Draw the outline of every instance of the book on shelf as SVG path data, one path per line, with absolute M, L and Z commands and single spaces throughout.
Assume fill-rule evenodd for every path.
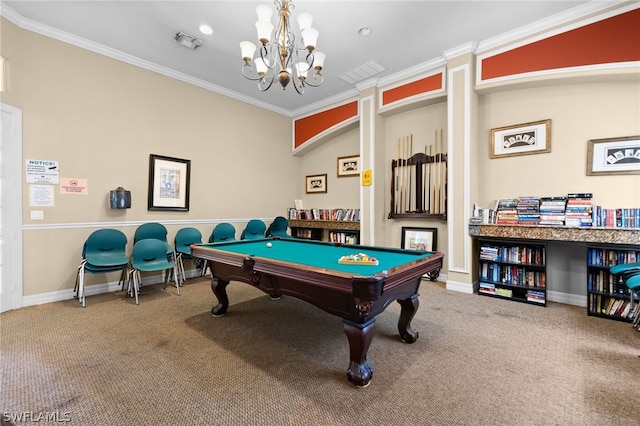
M 564 225 L 565 217 L 565 212 L 567 197 L 563 196 L 549 196 L 540 198 L 540 225 L 557 225 L 561 226 Z
M 360 218 L 360 209 L 344 209 L 340 208 L 332 209 L 319 209 L 315 208 L 302 210 L 295 208 L 288 208 L 288 218 L 291 220 L 312 220 L 335 221 L 346 221 L 359 222 Z
M 518 224 L 517 199 L 502 199 L 497 202 L 496 213 L 496 223 L 499 224 L 511 225 Z
M 593 193 L 587 192 L 575 192 L 560 196 L 523 196 L 516 198 L 497 199 L 492 209 L 485 209 L 476 204 L 473 205 L 473 214 L 469 224 L 535 225 L 579 227 L 633 228 L 640 228 L 640 208 L 635 207 L 615 208 L 607 208 L 593 203 Z M 538 207 L 536 211 L 536 202 Z
M 538 225 L 540 221 L 540 201 L 539 197 L 529 196 L 524 196 L 517 199 L 516 209 L 518 216 L 518 224 L 525 225 Z

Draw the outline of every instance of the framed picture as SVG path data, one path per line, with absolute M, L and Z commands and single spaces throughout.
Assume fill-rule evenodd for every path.
M 148 210 L 164 210 L 185 211 L 189 211 L 190 171 L 190 160 L 181 159 L 151 154 L 150 157 L 149 167 Z
M 327 174 L 322 174 L 318 175 L 310 175 L 306 176 L 306 193 L 327 193 Z
M 625 137 L 588 140 L 587 167 L 587 175 L 604 175 L 627 174 L 640 174 L 640 136 Z
M 401 248 L 410 250 L 431 251 L 435 251 L 437 246 L 437 228 L 432 228 L 402 227 L 402 231 Z
M 490 158 L 496 158 L 512 156 L 545 153 L 551 151 L 551 119 L 539 121 L 492 129 L 490 133 L 491 144 L 490 149 Z
M 359 176 L 360 172 L 360 157 L 357 155 L 351 155 L 353 156 L 339 157 L 337 159 L 337 177 Z

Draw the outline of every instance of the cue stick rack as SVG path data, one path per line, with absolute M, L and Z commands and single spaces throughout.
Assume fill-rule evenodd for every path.
M 433 218 L 446 220 L 447 182 L 447 154 L 443 152 L 443 130 L 435 131 L 434 143 L 424 146 L 424 152 L 413 153 L 413 135 L 398 137 L 397 144 L 396 158 L 392 160 L 391 187 L 391 204 L 388 218 Z

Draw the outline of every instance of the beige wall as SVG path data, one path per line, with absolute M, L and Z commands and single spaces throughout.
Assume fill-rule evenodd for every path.
M 492 207 L 496 199 L 532 195 L 536 196 L 563 195 L 572 192 L 592 192 L 594 204 L 610 208 L 640 207 L 640 175 L 586 176 L 588 139 L 596 139 L 640 135 L 640 85 L 636 82 L 621 81 L 584 84 L 567 84 L 558 86 L 513 90 L 480 96 L 479 127 L 480 131 L 476 140 L 479 145 L 479 199 L 474 201 L 485 207 Z M 551 118 L 551 153 L 489 159 L 489 132 L 493 128 Z
M 298 198 L 302 200 L 305 209 L 314 208 L 322 209 L 339 208 L 360 208 L 359 189 L 360 178 L 356 177 L 337 177 L 337 158 L 352 155 L 359 155 L 359 129 L 357 128 L 343 133 L 327 142 L 321 144 L 306 152 L 300 159 L 300 177 L 296 178 L 295 185 L 300 194 Z M 306 175 L 326 174 L 327 174 L 327 193 L 320 193 L 306 194 L 305 182 Z M 293 208 L 293 197 L 289 203 Z
M 85 178 L 90 182 L 88 196 L 60 195 L 56 186 L 55 207 L 44 208 L 45 220 L 31 221 L 27 184 L 24 188 L 24 296 L 72 289 L 83 240 L 100 223 L 120 228 L 132 239 L 136 225 L 147 220 L 168 223 L 170 238 L 187 223 L 200 229 L 206 239 L 216 220 L 231 220 L 240 228 L 244 220 L 253 217 L 272 217 L 284 213 L 296 197 L 302 199 L 306 208 L 360 207 L 358 178 L 336 178 L 336 157 L 357 154 L 360 148 L 360 129 L 349 130 L 297 157 L 291 155 L 291 119 L 19 28 L 2 20 L 2 55 L 9 61 L 9 92 L 3 95 L 1 101 L 23 109 L 23 158 L 59 161 L 62 177 Z M 476 202 L 489 208 L 496 199 L 526 195 L 561 195 L 570 192 L 594 192 L 594 202 L 610 208 L 640 206 L 640 179 L 637 175 L 611 176 L 586 176 L 587 140 L 640 134 L 640 85 L 635 81 L 577 83 L 567 79 L 562 83 L 524 89 L 498 89 L 479 97 L 478 134 L 471 137 L 478 155 L 473 161 L 478 174 L 471 177 L 478 189 Z M 190 159 L 192 163 L 190 212 L 186 213 L 146 211 L 148 159 L 150 153 Z M 412 134 L 416 153 L 433 142 L 434 130 L 443 128 L 446 143 L 447 104 L 439 103 L 383 117 L 385 183 L 390 181 L 391 162 L 396 156 L 396 140 L 403 135 Z M 551 153 L 494 159 L 489 158 L 489 129 L 546 118 L 552 119 L 552 146 Z M 384 219 L 384 236 L 376 238 L 376 244 L 399 248 L 402 226 L 438 228 L 438 250 L 448 253 L 447 222 L 436 220 Z M 133 192 L 133 208 L 123 211 L 111 211 L 107 206 L 108 191 L 122 185 Z M 328 194 L 305 194 L 304 176 L 327 173 Z M 383 199 L 386 210 L 391 202 L 387 184 L 375 195 Z M 105 277 L 88 277 L 89 282 L 102 283 Z M 388 211 L 374 213 L 376 217 L 386 217 Z
M 303 192 L 300 180 L 299 159 L 291 155 L 291 119 L 131 65 L 21 29 L 8 21 L 2 20 L 2 54 L 9 62 L 10 74 L 8 93 L 3 94 L 2 102 L 23 109 L 23 159 L 58 160 L 61 177 L 88 179 L 88 195 L 61 195 L 55 185 L 55 207 L 33 208 L 29 205 L 29 185 L 23 184 L 24 261 L 23 292 L 25 296 L 73 288 L 83 242 L 98 223 L 120 227 L 131 240 L 136 226 L 144 221 L 158 221 L 168 225 L 171 241 L 178 228 L 189 225 L 199 228 L 207 238 L 216 220 L 234 220 L 239 232 L 243 221 L 252 217 L 267 218 L 285 214 L 293 199 Z M 147 212 L 147 196 L 149 157 L 150 153 L 191 160 L 190 212 Z M 132 208 L 127 210 L 109 210 L 108 192 L 121 185 L 132 192 Z M 44 220 L 30 220 L 30 210 L 44 210 Z M 89 278 L 104 282 L 105 276 Z
M 412 135 L 413 154 L 420 152 L 425 152 L 425 147 L 431 146 L 432 152 L 435 152 L 435 131 L 442 129 L 445 149 L 447 141 L 447 103 L 440 103 L 433 105 L 418 108 L 385 118 L 385 182 L 391 182 L 391 162 L 398 157 L 397 150 L 397 140 L 403 136 Z M 446 253 L 448 249 L 447 240 L 447 225 L 446 221 L 434 219 L 387 219 L 387 225 L 385 229 L 385 245 L 395 247 L 401 247 L 402 227 L 424 227 L 437 229 L 437 250 Z M 386 210 L 385 218 L 388 214 L 391 202 L 391 193 L 387 183 L 384 192 Z M 443 272 L 447 270 L 447 257 L 444 261 Z

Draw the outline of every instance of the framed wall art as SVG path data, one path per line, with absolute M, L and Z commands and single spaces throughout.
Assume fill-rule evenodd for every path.
M 545 153 L 551 151 L 551 119 L 539 121 L 491 129 L 490 133 L 490 158 L 496 158 L 523 155 Z
M 437 228 L 406 227 L 402 227 L 402 231 L 401 248 L 410 250 L 431 251 L 436 251 L 437 235 Z
M 164 210 L 185 211 L 189 211 L 190 171 L 190 160 L 186 160 L 182 159 L 150 154 L 149 167 L 148 210 Z
M 588 140 L 587 167 L 587 175 L 605 175 L 628 174 L 640 174 L 640 136 Z
M 310 175 L 306 176 L 305 182 L 306 188 L 306 193 L 327 193 L 327 174 L 321 174 L 317 175 Z
M 358 176 L 360 173 L 360 157 L 357 155 L 351 155 L 353 156 L 337 157 L 337 177 L 341 177 Z

